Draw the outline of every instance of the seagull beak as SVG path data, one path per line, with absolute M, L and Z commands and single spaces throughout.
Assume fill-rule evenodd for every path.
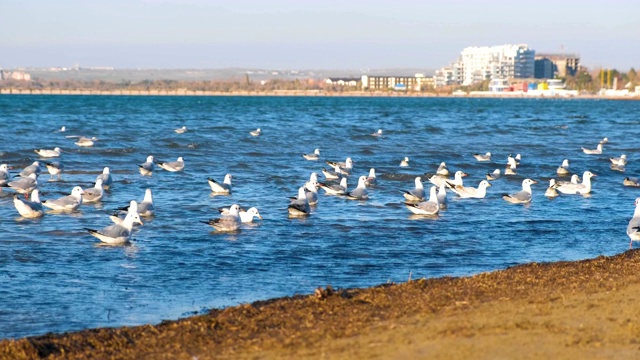
M 139 220 L 136 222 L 142 226 L 143 224 L 144 223 L 140 220 Z
M 262 216 L 259 214 L 257 214 L 257 217 L 261 220 L 263 220 Z
M 539 182 L 537 181 L 532 179 L 532 184 L 536 184 Z

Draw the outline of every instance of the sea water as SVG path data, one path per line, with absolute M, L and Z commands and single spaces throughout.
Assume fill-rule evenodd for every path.
M 640 189 L 623 187 L 623 177 L 640 175 L 637 139 L 640 132 L 640 101 L 535 99 L 256 97 L 4 96 L 0 97 L 0 162 L 13 166 L 12 175 L 38 158 L 33 149 L 61 147 L 65 170 L 60 181 L 51 181 L 45 170 L 38 180 L 43 200 L 67 195 L 75 185 L 90 187 L 106 165 L 110 168 L 115 182 L 99 204 L 84 204 L 73 214 L 50 214 L 35 220 L 23 220 L 12 205 L 13 191 L 6 188 L 0 196 L 0 339 L 107 326 L 136 325 L 183 317 L 209 309 L 271 298 L 311 293 L 316 287 L 330 284 L 335 288 L 363 287 L 413 278 L 469 275 L 524 263 L 582 259 L 621 253 L 629 247 L 625 230 Z M 415 217 L 404 207 L 402 191 L 414 188 L 414 177 L 434 172 L 443 160 L 451 171 L 466 171 L 465 185 L 477 185 L 487 172 L 505 168 L 508 154 L 523 156 L 516 175 L 495 180 L 485 199 L 460 199 L 449 192 L 449 206 L 436 218 Z M 314 171 L 320 175 L 326 160 L 344 161 L 349 156 L 355 163 L 349 189 L 373 167 L 379 177 L 367 201 L 353 201 L 320 193 L 318 205 L 307 219 L 288 219 L 287 204 Z M 146 188 L 153 189 L 156 215 L 134 230 L 131 246 L 103 246 L 86 231 L 110 225 L 109 215 L 132 200 L 141 201 Z M 570 159 L 570 170 L 581 175 L 586 169 L 596 173 L 591 196 L 564 195 L 552 200 L 543 196 L 549 181 L 564 158 Z M 219 234 L 202 222 L 219 216 L 217 208 L 234 204 L 258 208 L 263 217 L 233 234 Z M 151 154 L 159 161 L 185 160 L 185 171 L 172 173 L 157 168 L 151 177 L 140 176 L 137 168 Z M 531 205 L 511 205 L 501 195 L 520 191 L 523 178 L 536 179 Z M 220 182 L 228 172 L 233 175 L 233 193 L 228 196 L 212 196 L 207 180 L 210 176 Z M 627 154 L 629 162 L 624 173 L 611 170 L 609 157 Z M 68 136 L 94 136 L 99 139 L 92 148 L 80 148 Z M 585 155 L 580 147 L 594 148 L 606 136 L 609 140 L 602 155 Z M 301 154 L 320 148 L 321 161 L 306 161 Z M 489 163 L 478 163 L 472 155 L 489 151 L 494 155 Z M 398 167 L 404 156 L 411 158 L 409 167 Z M 189 129 L 182 135 L 172 131 L 184 125 Z M 261 127 L 262 135 L 254 138 L 249 132 Z M 370 135 L 383 128 L 382 138 Z M 55 132 L 64 125 L 67 132 Z

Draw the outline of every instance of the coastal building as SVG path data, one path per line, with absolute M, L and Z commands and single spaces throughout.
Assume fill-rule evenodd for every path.
M 29 81 L 31 80 L 31 76 L 30 74 L 23 71 L 12 71 L 0 70 L 0 80 L 10 80 L 25 81 Z
M 564 78 L 568 76 L 575 76 L 580 66 L 580 59 L 578 55 L 574 54 L 548 54 L 542 53 L 535 55 L 535 78 L 542 79 Z
M 534 74 L 534 64 L 535 50 L 531 49 L 525 44 L 517 44 L 515 45 L 508 45 L 477 47 L 468 47 L 462 50 L 461 54 L 458 60 L 450 65 L 437 71 L 434 79 L 435 87 L 449 85 L 463 85 L 467 86 L 475 83 L 493 79 L 520 79 L 533 78 Z
M 361 78 L 362 90 L 387 90 L 391 89 L 399 91 L 406 91 L 410 90 L 415 91 L 419 91 L 427 89 L 434 86 L 434 79 L 431 77 L 427 77 L 423 74 L 416 74 L 413 76 L 381 76 L 363 75 Z
M 353 87 L 357 86 L 360 79 L 358 78 L 328 78 L 324 80 L 327 85 L 344 86 L 353 86 Z

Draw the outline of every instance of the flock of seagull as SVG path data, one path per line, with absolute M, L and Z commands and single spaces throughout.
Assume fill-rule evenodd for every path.
M 105 190 L 109 190 L 113 183 L 109 167 L 105 167 L 91 188 L 74 187 L 69 195 L 60 198 L 41 201 L 38 186 L 38 178 L 44 165 L 51 176 L 59 178 L 64 169 L 62 162 L 54 159 L 61 157 L 62 150 L 57 147 L 53 149 L 39 149 L 33 150 L 45 161 L 35 161 L 12 178 L 8 164 L 0 164 L 0 189 L 7 187 L 15 191 L 13 202 L 18 213 L 25 218 L 37 218 L 45 215 L 44 208 L 50 209 L 52 213 L 66 213 L 75 211 L 84 203 L 95 203 L 101 201 Z M 518 154 L 513 157 L 509 154 L 504 172 L 498 169 L 486 174 L 486 179 L 479 182 L 477 187 L 465 185 L 463 179 L 467 174 L 462 171 L 456 171 L 451 179 L 446 163 L 442 162 L 434 174 L 424 174 L 431 185 L 427 194 L 421 176 L 416 177 L 414 188 L 402 192 L 405 206 L 412 214 L 430 217 L 437 216 L 447 205 L 447 192 L 452 193 L 461 198 L 484 198 L 492 182 L 504 176 L 516 175 L 522 156 Z M 377 186 L 376 170 L 372 167 L 367 176 L 359 176 L 355 188 L 348 190 L 348 179 L 353 171 L 354 161 L 348 156 L 344 162 L 326 160 L 327 168 L 321 168 L 325 181 L 319 181 L 317 173 L 312 172 L 307 182 L 298 189 L 297 195 L 291 198 L 287 209 L 290 217 L 306 217 L 312 214 L 312 207 L 318 204 L 318 193 L 321 188 L 326 195 L 340 196 L 350 200 L 368 200 L 369 188 Z M 143 200 L 139 203 L 133 199 L 128 206 L 118 209 L 125 213 L 123 218 L 115 214 L 109 217 L 114 223 L 100 230 L 86 229 L 89 233 L 104 243 L 114 245 L 127 244 L 130 240 L 134 224 L 143 225 L 141 218 L 153 216 L 155 211 L 151 189 L 146 189 Z M 234 232 L 239 230 L 242 223 L 252 222 L 255 218 L 262 219 L 257 208 L 243 209 L 236 203 L 229 207 L 219 209 L 221 216 L 204 222 L 220 232 Z M 551 179 L 544 195 L 551 198 L 564 194 L 586 195 L 592 191 L 591 179 L 597 175 L 587 170 L 582 175 L 582 179 L 576 174 L 572 175 L 570 181 Z M 171 162 L 156 162 L 150 154 L 145 162 L 138 165 L 141 176 L 151 176 L 156 166 L 166 171 L 177 172 L 184 170 L 185 164 L 182 156 Z M 532 201 L 532 187 L 537 181 L 530 178 L 525 178 L 519 191 L 502 195 L 505 201 L 516 204 L 526 204 Z M 638 198 L 634 215 L 627 228 L 631 248 L 633 241 L 640 241 L 640 198 Z M 211 178 L 207 180 L 213 194 L 230 194 L 232 190 L 232 174 L 226 174 L 222 183 Z M 623 171 L 628 159 L 624 155 L 610 158 L 612 170 Z M 98 139 L 94 137 L 68 136 L 66 138 L 77 138 L 75 145 L 85 147 L 92 146 Z M 565 158 L 557 170 L 557 175 L 562 178 L 570 176 L 569 160 Z M 581 148 L 585 154 L 601 154 L 608 139 L 604 138 L 595 149 Z M 316 149 L 311 153 L 301 155 L 306 161 L 320 161 L 320 150 Z M 472 154 L 478 162 L 491 162 L 492 153 Z M 624 186 L 640 186 L 639 180 L 628 177 L 624 179 Z M 400 160 L 399 167 L 409 167 L 409 157 Z M 259 128 L 248 133 L 255 137 L 263 135 Z M 187 126 L 173 130 L 178 134 L 187 133 Z M 382 137 L 384 132 L 380 129 L 370 135 L 374 137 Z M 63 127 L 58 132 L 65 132 L 67 128 Z M 25 198 L 21 198 L 18 194 L 23 194 Z

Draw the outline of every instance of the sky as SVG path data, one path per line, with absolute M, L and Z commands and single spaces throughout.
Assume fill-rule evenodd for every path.
M 365 0 L 27 0 L 0 0 L 0 68 L 69 66 L 162 69 L 208 69 L 227 68 L 359 70 L 404 68 L 437 69 L 455 61 L 464 47 L 510 44 L 526 44 L 538 53 L 562 52 L 579 54 L 582 64 L 592 68 L 616 68 L 622 70 L 640 67 L 640 0 L 554 0 L 521 1 L 515 0 Z

